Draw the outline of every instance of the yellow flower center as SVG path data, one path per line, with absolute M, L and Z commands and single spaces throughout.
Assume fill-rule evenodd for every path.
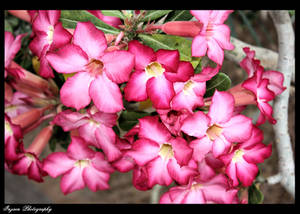
M 51 24 L 48 28 L 47 34 L 47 38 L 49 45 L 52 44 L 53 40 L 54 28 Z
M 173 157 L 174 155 L 174 153 L 171 145 L 166 143 L 164 144 L 162 144 L 160 148 L 159 154 L 163 159 L 167 160 Z
M 13 135 L 13 131 L 8 121 L 5 121 L 5 131 L 6 131 L 10 134 L 8 135 Z
M 209 139 L 213 141 L 214 140 L 221 135 L 222 131 L 222 127 L 219 126 L 215 124 L 211 126 L 207 129 L 206 134 L 209 138 Z
M 90 165 L 90 160 L 79 160 L 77 161 L 76 161 L 74 165 L 77 167 L 84 168 Z
M 244 153 L 245 152 L 241 149 L 237 149 L 239 150 L 236 150 L 232 159 L 233 162 L 235 163 L 240 161 Z
M 193 81 L 192 80 L 188 80 L 190 81 L 186 82 L 183 88 L 183 91 L 185 95 L 190 95 L 191 94 L 191 90 L 193 89 L 195 85 Z
M 151 77 L 155 77 L 159 76 L 163 74 L 165 70 L 160 63 L 156 62 L 151 62 L 153 63 L 148 64 L 145 69 L 147 75 Z
M 87 70 L 94 76 L 102 74 L 103 69 L 104 65 L 102 61 L 95 59 L 91 59 L 89 63 L 86 66 Z

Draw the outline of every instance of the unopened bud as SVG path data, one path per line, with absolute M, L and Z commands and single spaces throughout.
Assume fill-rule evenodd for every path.
M 168 22 L 162 25 L 161 30 L 167 34 L 172 35 L 174 35 L 186 37 L 193 37 L 197 36 L 200 32 L 203 26 L 203 24 L 198 21 L 170 21 L 172 22 Z

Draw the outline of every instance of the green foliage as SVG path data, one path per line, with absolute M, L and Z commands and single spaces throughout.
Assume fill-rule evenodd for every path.
M 118 121 L 119 122 L 119 126 L 122 130 L 127 131 L 128 131 L 132 128 L 138 123 L 138 119 L 147 116 L 151 115 L 150 114 L 146 112 L 138 111 L 130 111 L 126 110 L 121 113 L 121 114 Z
M 261 204 L 263 203 L 264 197 L 263 193 L 261 192 L 257 186 L 258 185 L 254 183 L 249 187 L 248 192 L 248 203 L 251 204 Z
M 167 18 L 168 23 L 170 21 L 188 21 L 192 19 L 193 17 L 190 12 L 189 10 L 175 10 L 171 12 L 170 12 Z
M 219 91 L 224 91 L 228 90 L 231 86 L 231 80 L 225 73 L 219 72 L 218 74 L 213 77 L 208 81 L 206 83 L 206 92 L 204 96 L 205 97 L 211 97 L 216 89 Z
M 124 20 L 126 18 L 124 14 L 119 10 L 101 10 L 102 14 L 106 16 L 112 16 L 117 17 Z
M 110 34 L 117 34 L 121 31 L 120 30 L 107 24 L 99 19 L 98 18 L 87 11 L 85 10 L 61 10 L 61 13 L 60 20 L 62 23 L 63 27 L 68 28 L 75 28 L 77 24 L 77 22 L 85 22 L 90 21 L 99 29 L 105 33 Z
M 153 20 L 154 20 L 163 16 L 171 12 L 173 10 L 147 10 L 147 12 L 143 19 L 140 21 L 145 22 L 147 22 Z
M 52 152 L 54 152 L 56 149 L 56 144 L 58 144 L 64 148 L 65 149 L 67 149 L 71 141 L 70 132 L 64 132 L 64 131 L 60 126 L 56 126 L 56 124 L 53 128 L 53 133 L 49 143 L 49 147 Z

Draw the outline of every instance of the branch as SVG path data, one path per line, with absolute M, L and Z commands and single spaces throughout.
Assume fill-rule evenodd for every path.
M 295 172 L 294 159 L 292 147 L 290 137 L 288 130 L 288 114 L 289 94 L 291 77 L 295 69 L 294 47 L 295 38 L 291 20 L 287 11 L 279 10 L 281 11 L 270 11 L 270 14 L 275 26 L 277 32 L 278 40 L 278 46 L 279 54 L 278 61 L 277 70 L 283 73 L 284 77 L 284 81 L 283 85 L 287 88 L 283 93 L 276 97 L 273 108 L 273 115 L 277 122 L 273 127 L 274 128 L 276 145 L 277 146 L 279 166 L 279 172 L 281 176 L 280 184 L 295 198 Z

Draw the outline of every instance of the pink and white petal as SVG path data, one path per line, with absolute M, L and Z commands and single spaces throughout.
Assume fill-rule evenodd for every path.
M 88 147 L 88 146 L 84 140 L 83 139 L 83 138 L 75 136 L 71 136 L 71 142 L 68 147 L 67 152 L 68 156 L 72 158 L 72 159 L 79 160 L 90 159 L 94 157 L 95 155 L 95 151 Z
M 273 111 L 272 107 L 269 103 L 265 102 L 259 102 L 258 105 L 258 107 L 261 112 L 261 113 L 256 124 L 257 126 L 262 124 L 264 123 L 267 118 L 268 120 L 271 124 L 275 124 L 277 122 L 272 116 Z
M 230 141 L 229 143 L 228 140 L 222 135 L 221 135 L 215 139 L 212 146 L 212 152 L 214 156 L 214 157 L 218 158 L 221 155 L 226 153 L 229 149 L 231 145 Z
M 39 10 L 38 9 L 37 14 L 32 23 L 32 27 L 35 34 L 39 34 L 37 33 L 42 32 L 48 33 L 46 32 L 49 30 L 49 26 L 51 25 L 48 15 L 48 11 L 46 10 Z
M 166 79 L 164 75 L 159 75 L 161 76 L 154 77 L 148 80 L 146 84 L 146 90 L 149 97 L 152 102 L 154 108 L 159 109 L 169 109 L 171 100 L 174 97 L 175 93 L 173 86 L 173 83 Z
M 97 29 L 93 23 L 89 21 L 90 22 L 78 22 L 73 35 L 73 42 L 74 44 L 79 46 L 89 57 L 89 58 L 98 59 L 103 55 L 107 47 L 107 42 L 104 34 L 101 30 Z
M 198 165 L 199 177 L 201 181 L 206 181 L 210 179 L 216 175 L 216 174 L 213 168 L 209 165 L 207 163 L 205 159 L 201 160 L 203 161 L 198 162 Z
M 59 23 L 59 19 L 61 14 L 61 11 L 59 10 L 47 10 L 47 14 L 49 22 L 51 25 L 57 25 L 55 24 Z
M 171 135 L 167 128 L 162 124 L 164 123 L 160 123 L 159 120 L 158 116 L 147 116 L 140 119 L 139 120 L 139 127 L 140 125 L 139 132 L 139 137 L 149 139 L 155 142 L 157 142 L 159 145 L 169 141 L 171 139 Z
M 65 173 L 71 169 L 74 165 L 76 161 L 76 160 L 70 158 L 66 153 L 62 152 L 54 152 L 47 156 L 43 161 L 42 167 L 44 171 L 46 171 L 51 177 L 55 178 Z
M 63 175 L 60 182 L 60 186 L 62 191 L 64 195 L 66 195 L 77 190 L 83 189 L 85 186 L 85 184 L 82 175 L 82 171 L 81 167 L 74 167 L 71 169 Z
M 87 123 L 89 119 L 87 116 L 87 115 L 79 113 L 80 112 L 73 112 L 73 111 L 68 109 L 59 113 L 54 117 L 53 122 L 53 123 L 62 127 L 65 132 L 66 130 L 66 132 L 77 128 Z
M 39 182 L 43 182 L 42 174 L 40 173 L 42 173 L 40 168 L 39 167 L 37 163 L 39 161 L 37 160 L 34 161 L 33 160 L 28 168 L 28 172 L 27 174 L 29 179 L 35 180 L 35 181 Z
M 153 187 L 149 187 L 148 180 L 148 173 L 146 167 L 139 167 L 139 166 L 133 169 L 132 182 L 134 187 L 139 190 L 144 191 L 151 189 Z
M 217 65 L 215 68 L 211 67 L 208 66 L 202 69 L 201 73 L 193 75 L 195 76 L 191 78 L 193 79 L 192 80 L 200 82 L 205 82 L 209 80 L 218 73 L 221 67 L 220 65 Z
M 210 118 L 205 115 L 202 111 L 197 111 L 199 112 L 196 112 L 192 115 L 187 117 L 183 122 L 182 127 L 181 125 L 181 130 L 187 134 L 191 136 L 197 137 L 200 138 L 206 135 L 206 131 L 210 122 Z
M 72 34 L 71 34 L 66 30 L 63 27 L 61 22 L 58 22 L 55 26 L 53 34 L 53 39 L 52 46 L 55 48 L 60 48 L 64 45 L 70 42 L 72 38 Z
M 134 168 L 136 164 L 135 163 L 135 162 L 131 157 L 127 156 L 122 156 L 121 158 L 116 161 L 115 160 L 112 164 L 112 166 L 118 170 L 118 171 L 123 173 L 128 172 Z
M 96 139 L 99 146 L 107 157 L 108 161 L 114 161 L 120 158 L 122 154 L 118 147 L 117 147 L 115 143 L 116 137 L 115 132 L 111 129 L 113 128 L 109 128 L 103 125 L 99 125 L 99 126 L 96 130 L 95 135 L 96 133 Z
M 92 167 L 85 167 L 82 172 L 82 177 L 86 186 L 94 192 L 95 192 L 98 190 L 104 190 L 109 189 L 109 185 L 108 182 L 110 177 L 109 173 L 106 173 L 99 171 Z
M 34 55 L 38 57 L 40 57 L 44 48 L 44 47 L 49 45 L 47 38 L 47 34 L 42 32 L 34 37 L 31 41 L 29 45 L 29 48 Z
M 190 13 L 198 20 L 203 23 L 206 23 L 207 24 L 209 20 L 211 12 L 213 11 L 209 10 L 190 10 Z
M 223 64 L 224 56 L 224 51 L 220 46 L 217 41 L 213 38 L 210 38 L 207 42 L 208 49 L 207 52 L 207 56 L 213 61 L 219 65 L 221 65 Z
M 191 52 L 192 50 L 192 56 L 195 57 L 200 57 L 205 56 L 208 48 L 208 41 L 207 41 L 205 36 L 199 35 L 195 37 L 194 37 L 192 41 Z
M 197 107 L 203 106 L 204 102 L 203 101 L 203 97 L 196 96 L 195 93 L 191 92 L 188 92 L 182 91 L 180 92 L 174 96 L 171 102 L 172 109 L 179 111 L 186 110 L 187 110 L 191 113 L 193 113 L 193 110 Z
M 268 89 L 272 91 L 275 95 L 276 96 L 282 93 L 282 92 L 287 88 L 283 86 L 284 77 L 282 73 L 278 71 L 270 70 L 266 70 L 268 71 L 264 71 L 262 77 L 264 79 L 268 79 L 269 81 Z
M 236 163 L 230 162 L 228 166 L 226 167 L 226 171 L 225 171 L 226 173 L 232 181 L 232 184 L 234 187 L 239 185 L 239 182 L 237 178 L 237 172 Z
M 9 64 L 14 58 L 18 51 L 20 50 L 21 46 L 21 42 L 22 38 L 27 34 L 22 34 L 18 35 L 14 38 L 13 34 L 10 32 L 5 31 L 5 67 L 9 66 Z
M 213 34 L 212 36 L 217 42 L 222 49 L 231 50 L 235 49 L 234 48 L 234 46 L 230 41 L 230 29 L 227 25 L 223 24 L 219 25 L 214 25 L 213 28 Z
M 228 141 L 233 142 L 241 142 L 245 141 L 249 139 L 252 133 L 252 123 L 251 119 L 243 115 L 237 115 L 235 116 L 234 116 L 227 122 L 223 124 L 222 123 L 223 130 L 222 128 L 222 133 Z
M 184 199 L 183 201 L 182 199 L 182 203 L 187 204 L 205 204 L 206 202 L 205 196 L 202 190 L 201 189 L 199 190 L 189 191 L 189 192 Z
M 156 52 L 157 62 L 163 65 L 168 68 L 168 71 L 175 72 L 177 71 L 179 63 L 179 59 L 180 55 L 178 50 L 172 50 L 160 49 L 156 51 Z
M 205 197 L 207 201 L 219 204 L 231 204 L 233 200 L 236 196 L 238 191 L 237 189 L 228 189 L 222 185 L 216 184 L 212 185 L 207 186 L 204 191 Z
M 209 139 L 209 138 L 205 136 L 199 139 L 196 139 L 190 142 L 189 146 L 193 149 L 193 159 L 199 162 L 200 162 L 205 158 L 206 154 L 210 152 L 212 149 L 212 144 L 213 144 Z
M 114 113 L 118 112 L 123 109 L 123 105 L 122 96 L 119 86 L 108 78 L 104 72 L 103 71 L 102 75 L 98 75 L 95 80 L 91 83 L 89 90 L 89 94 L 91 97 L 94 103 L 99 110 L 100 111 L 108 113 Z
M 99 146 L 95 136 L 95 132 L 97 128 L 97 124 L 93 123 L 95 122 L 88 121 L 84 124 L 83 124 L 77 129 L 79 136 L 83 138 L 85 142 L 89 145 L 95 146 L 95 147 L 99 148 Z
M 144 70 L 147 65 L 152 62 L 156 60 L 156 55 L 153 49 L 147 46 L 142 44 L 138 41 L 137 40 L 133 40 L 128 43 L 128 51 L 135 55 L 135 70 Z
M 241 182 L 243 186 L 250 186 L 253 182 L 258 172 L 258 168 L 257 165 L 250 163 L 247 162 L 243 159 L 236 164 L 236 172 L 237 176 Z
M 188 80 L 192 75 L 193 77 L 194 71 L 193 67 L 191 63 L 187 61 L 180 61 L 178 67 L 177 72 L 175 73 L 170 72 L 166 72 L 164 73 L 166 78 L 170 81 L 175 82 L 184 82 Z
M 257 98 L 257 89 L 258 83 L 256 81 L 256 77 L 254 76 L 252 77 L 247 79 L 243 82 L 241 86 L 246 89 L 250 91 L 256 95 Z
M 189 147 L 188 143 L 186 142 L 184 138 L 180 137 L 175 137 L 177 138 L 173 138 L 168 142 L 171 144 L 173 152 L 174 152 L 174 156 L 177 162 L 180 166 L 187 165 L 188 163 L 192 157 L 193 151 L 193 149 Z
M 20 175 L 24 175 L 28 173 L 28 169 L 31 163 L 31 160 L 29 158 L 22 154 L 23 155 L 19 155 L 19 159 L 16 161 L 14 163 L 11 169 L 14 173 Z
M 190 178 L 197 175 L 198 174 L 197 170 L 187 166 L 180 166 L 176 160 L 177 159 L 171 158 L 173 159 L 170 159 L 167 165 L 168 171 L 170 175 L 175 181 L 179 183 L 179 185 L 186 185 L 189 181 Z
M 134 55 L 131 53 L 127 51 L 121 50 L 116 50 L 114 51 L 108 52 L 104 54 L 101 58 L 101 60 L 104 64 L 104 71 L 109 79 L 114 82 L 118 84 L 129 81 L 130 74 L 134 66 Z
M 261 143 L 262 142 L 264 138 L 263 131 L 256 126 L 254 125 L 253 124 L 252 133 L 249 139 L 246 141 L 242 143 L 241 148 L 243 148 L 247 149 L 258 143 Z
M 16 160 L 17 158 L 18 160 L 18 155 L 17 151 L 19 144 L 19 143 L 14 136 L 8 136 L 5 140 L 5 145 L 4 147 L 5 151 L 4 149 L 5 160 L 12 161 Z
M 173 180 L 171 176 L 170 175 L 167 165 L 168 165 L 168 161 L 166 161 L 159 156 L 157 156 L 157 157 L 149 162 L 146 166 L 149 178 L 149 187 L 153 187 L 156 184 L 167 186 L 169 186 L 172 182 Z
M 88 62 L 88 57 L 87 55 L 80 47 L 73 44 L 67 44 L 67 45 L 63 47 L 56 52 L 48 52 L 46 56 L 47 59 L 50 64 L 57 72 L 62 73 L 71 73 L 83 71 L 85 70 L 85 66 Z
M 231 12 L 232 14 L 233 10 L 212 10 L 211 15 L 210 13 L 210 17 L 213 23 L 216 24 L 223 24 L 227 19 Z
M 221 91 L 215 90 L 214 94 L 212 98 L 212 103 L 209 110 L 208 115 L 211 119 L 210 125 L 211 124 L 221 124 L 226 122 L 229 121 L 232 115 L 234 109 L 234 105 L 235 103 L 234 98 L 230 93 Z M 222 106 L 222 108 L 219 107 Z
M 144 70 L 142 71 L 136 71 L 132 73 L 129 80 L 126 85 L 124 89 L 124 96 L 127 101 L 143 101 L 147 100 L 148 97 L 146 89 L 146 84 L 149 78 L 150 79 L 151 78 L 149 75 L 148 76 Z
M 133 143 L 132 148 L 123 154 L 132 157 L 139 166 L 143 166 L 154 159 L 154 158 L 158 157 L 159 153 L 160 146 L 155 142 L 151 140 L 143 138 L 141 139 L 139 139 Z
M 45 51 L 44 53 L 42 53 L 40 60 L 39 75 L 44 78 L 48 79 L 49 78 L 54 78 L 54 74 L 52 68 L 51 68 L 49 63 L 46 57 Z
M 274 99 L 275 97 L 274 91 L 273 93 L 272 91 L 268 89 L 269 81 L 270 80 L 264 79 L 263 78 L 257 88 L 257 92 L 255 93 L 257 93 L 258 103 L 260 100 L 265 101 L 269 101 Z
M 271 155 L 272 151 L 272 144 L 270 144 L 267 146 L 262 143 L 259 143 L 250 149 L 245 151 L 245 153 L 243 156 L 244 160 L 250 163 L 256 164 L 261 163 Z
M 112 127 L 115 126 L 118 118 L 118 115 L 115 113 L 109 113 L 101 112 L 99 111 L 92 115 L 92 118 L 96 121 L 102 124 L 103 124 L 108 127 Z
M 172 200 L 171 200 L 169 192 L 164 192 L 166 193 L 162 193 L 164 194 L 160 197 L 159 204 L 171 204 L 172 202 Z
M 91 159 L 91 166 L 95 168 L 96 170 L 108 173 L 113 173 L 115 170 L 111 165 L 106 159 L 104 154 L 101 152 L 96 152 L 95 156 Z
M 62 87 L 60 91 L 60 97 L 61 101 L 65 106 L 75 108 L 77 111 L 85 107 L 90 104 L 91 100 L 91 98 L 89 92 L 89 88 L 92 83 L 95 82 L 94 78 L 87 72 L 79 72 L 73 76 L 68 78 Z

